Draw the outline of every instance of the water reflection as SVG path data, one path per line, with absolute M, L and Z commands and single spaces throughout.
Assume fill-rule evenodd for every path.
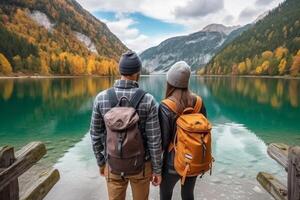
M 73 78 L 71 79 L 16 79 L 0 80 L 0 146 L 8 144 L 18 148 L 31 141 L 36 140 L 40 140 L 46 143 L 48 148 L 48 162 L 55 163 L 57 159 L 71 147 L 81 139 L 84 134 L 88 131 L 91 107 L 94 96 L 100 91 L 110 87 L 114 80 L 110 78 Z
M 300 81 L 295 79 L 280 79 L 258 78 L 244 78 L 240 77 L 226 78 L 215 77 L 213 78 L 204 78 L 206 79 L 198 78 L 199 83 L 207 85 L 211 89 L 212 95 L 217 96 L 223 98 L 223 101 L 232 102 L 228 99 L 235 96 L 241 97 L 242 96 L 259 104 L 264 104 L 272 106 L 274 108 L 281 108 L 288 103 L 290 107 L 299 108 L 299 99 Z
M 114 78 L 69 78 L 53 79 L 47 78 L 45 79 L 0 79 L 0 146 L 8 144 L 19 147 L 33 140 L 41 140 L 46 142 L 53 162 L 78 141 L 79 141 L 88 130 L 93 99 L 97 93 L 111 86 L 114 82 Z M 231 123 L 242 124 L 265 142 L 285 142 L 289 144 L 300 144 L 300 124 L 298 120 L 300 113 L 299 105 L 300 101 L 299 80 L 248 78 L 208 78 L 192 77 L 190 85 L 193 91 L 202 96 L 207 108 L 209 119 L 216 125 Z M 166 83 L 164 77 L 158 76 L 142 77 L 140 84 L 142 88 L 153 94 L 159 102 L 164 96 Z
M 199 92 L 199 88 L 206 88 L 210 94 L 205 96 L 204 101 L 208 106 L 208 112 L 212 121 L 216 123 L 235 122 L 244 125 L 267 143 L 272 142 L 284 142 L 290 144 L 300 144 L 300 124 L 297 122 L 300 115 L 299 102 L 299 87 L 300 80 L 276 79 L 248 78 L 221 78 L 216 77 L 212 78 L 197 78 L 191 82 L 194 90 L 201 94 L 201 89 Z

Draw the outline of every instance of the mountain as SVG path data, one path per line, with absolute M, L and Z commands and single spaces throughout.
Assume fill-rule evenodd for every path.
M 81 5 L 74 0 L 0 0 L 0 36 L 1 40 L 0 47 L 0 55 L 5 58 L 0 61 L 0 74 L 6 74 L 1 67 L 5 63 L 3 60 L 8 61 L 14 73 L 37 74 L 68 74 L 72 75 L 89 74 L 94 74 L 105 75 L 117 73 L 117 61 L 122 52 L 126 51 L 127 47 L 109 30 L 107 26 L 81 7 Z
M 299 75 L 300 69 L 300 0 L 287 0 L 271 11 L 264 17 L 258 21 L 228 44 L 214 56 L 207 66 L 199 71 L 200 74 L 226 74 L 241 75 L 245 74 L 258 75 L 291 75 L 295 76 Z
M 228 27 L 221 24 L 212 24 L 208 25 L 202 29 L 202 31 L 207 32 L 222 32 L 226 34 L 227 35 L 231 33 L 233 31 L 241 27 L 239 26 L 228 26 Z
M 151 73 L 163 73 L 167 71 L 171 65 L 180 60 L 184 60 L 191 66 L 193 71 L 195 71 L 201 66 L 203 66 L 208 63 L 213 56 L 219 49 L 228 38 L 232 39 L 245 29 L 239 28 L 239 26 L 231 27 L 227 27 L 223 25 L 217 24 L 213 24 L 206 26 L 203 30 L 189 35 L 170 38 L 164 41 L 157 46 L 148 49 L 141 53 L 140 56 L 145 70 Z

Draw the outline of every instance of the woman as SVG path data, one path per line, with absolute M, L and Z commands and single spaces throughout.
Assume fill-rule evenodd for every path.
M 171 142 L 172 144 L 176 131 L 176 120 L 178 116 L 177 114 L 169 109 L 168 106 L 163 103 L 161 103 L 159 107 L 159 116 L 162 135 L 162 139 L 164 154 L 163 163 L 162 182 L 160 186 L 160 200 L 172 200 L 173 189 L 175 185 L 181 178 L 179 174 L 175 171 L 174 166 L 174 150 L 169 152 L 168 149 Z M 176 103 L 178 113 L 182 112 L 186 108 L 190 107 L 194 107 L 196 102 L 197 96 L 191 92 L 188 88 L 189 81 L 191 73 L 190 67 L 185 61 L 181 61 L 174 64 L 170 69 L 167 74 L 167 86 L 165 99 L 170 99 Z M 192 177 L 186 177 L 184 183 L 181 187 L 181 196 L 183 200 L 194 200 L 194 188 L 197 176 Z M 203 103 L 200 111 L 206 118 L 206 110 Z

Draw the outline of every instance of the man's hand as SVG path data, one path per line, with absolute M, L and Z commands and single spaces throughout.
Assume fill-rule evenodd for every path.
M 153 174 L 152 176 L 152 180 L 151 181 L 153 186 L 159 186 L 161 183 L 162 179 L 161 175 Z
M 100 168 L 99 166 L 99 171 L 101 176 L 104 177 L 105 175 L 105 166 L 101 166 Z

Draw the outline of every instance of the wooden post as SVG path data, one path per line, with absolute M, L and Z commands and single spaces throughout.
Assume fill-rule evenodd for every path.
M 267 151 L 268 155 L 276 161 L 282 166 L 286 169 L 286 172 L 288 169 L 288 152 L 289 146 L 284 144 L 278 143 L 280 144 L 274 143 L 273 143 L 268 146 Z
M 259 172 L 257 176 L 257 180 L 266 191 L 273 196 L 275 200 L 287 200 L 287 189 L 285 185 L 283 184 L 272 175 L 268 173 L 264 172 Z
M 289 148 L 288 161 L 288 199 L 291 200 L 300 200 L 300 147 L 291 147 Z
M 16 154 L 17 157 L 15 161 L 11 165 L 0 172 L 0 191 L 13 180 L 15 180 L 16 179 L 30 168 L 46 154 L 46 148 L 44 144 L 40 142 L 32 142 L 24 147 L 19 151 Z
M 20 197 L 19 187 L 18 182 L 18 177 L 20 176 L 30 168 L 43 157 L 46 153 L 46 148 L 44 144 L 40 142 L 32 142 L 27 145 L 17 152 L 15 157 L 14 151 L 13 147 L 0 147 L 0 200 L 42 200 L 52 188 L 56 184 L 60 177 L 58 170 L 50 168 L 44 173 L 38 175 L 38 178 L 29 189 L 22 189 L 26 192 L 22 192 L 22 196 Z
M 11 180 L 10 183 L 1 190 L 0 191 L 0 200 L 18 200 L 19 198 L 19 191 L 18 178 L 15 178 Z M 8 167 L 12 165 L 15 161 L 14 149 L 11 147 L 5 146 L 7 147 L 2 147 L 0 150 L 0 169 L 2 168 L 1 172 L 3 169 Z
M 20 198 L 22 200 L 42 200 L 57 182 L 58 181 L 60 177 L 59 173 L 57 169 L 52 169 L 47 172 L 43 173 L 36 182 L 36 183 L 31 186 Z

